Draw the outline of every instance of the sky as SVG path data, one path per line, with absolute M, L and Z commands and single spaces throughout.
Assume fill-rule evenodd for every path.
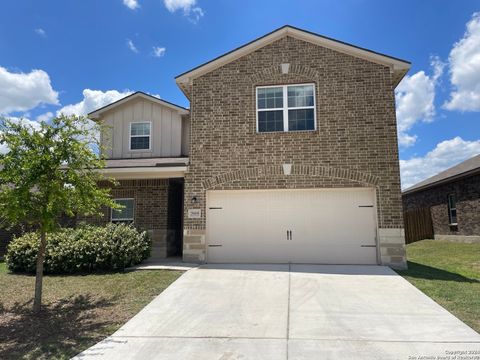
M 382 0 L 289 0 L 264 1 L 252 0 L 235 1 L 189 0 L 17 0 L 2 2 L 0 14 L 0 115 L 33 122 L 47 121 L 59 113 L 82 115 L 138 90 L 146 92 L 183 106 L 188 106 L 188 101 L 175 84 L 175 76 L 275 29 L 287 24 L 410 61 L 412 68 L 396 89 L 396 100 L 402 187 L 406 188 L 455 164 L 480 153 L 480 2 L 469 0 L 430 0 L 397 2 Z

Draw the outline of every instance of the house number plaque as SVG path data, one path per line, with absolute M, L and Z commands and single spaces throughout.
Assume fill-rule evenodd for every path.
M 201 209 L 188 209 L 188 218 L 191 219 L 197 219 L 201 218 Z

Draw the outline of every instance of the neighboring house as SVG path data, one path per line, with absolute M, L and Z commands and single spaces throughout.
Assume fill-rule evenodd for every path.
M 27 231 L 25 228 L 21 227 L 16 227 L 12 229 L 8 229 L 4 226 L 6 225 L 0 221 L 0 259 L 3 258 L 6 253 L 9 242 L 16 236 L 20 236 L 26 231 Z
M 105 211 L 104 221 L 130 221 L 154 234 L 155 258 L 179 254 L 188 262 L 198 262 L 368 264 L 383 264 L 403 269 L 406 265 L 396 125 L 394 89 L 409 69 L 408 62 L 289 26 L 285 26 L 178 76 L 175 80 L 190 102 L 190 111 L 143 93 L 136 93 L 90 114 L 91 118 L 104 122 L 112 128 L 101 137 L 108 149 L 106 174 L 118 178 L 121 185 L 113 190 L 114 198 L 127 207 L 119 212 Z
M 435 239 L 441 239 L 467 241 L 480 241 L 480 154 L 463 162 L 417 184 L 403 191 L 403 204 L 406 211 L 414 209 L 426 208 L 430 209 Z
M 0 258 L 1 258 L 5 255 L 7 246 L 9 242 L 13 235 L 12 232 L 4 229 L 0 228 Z

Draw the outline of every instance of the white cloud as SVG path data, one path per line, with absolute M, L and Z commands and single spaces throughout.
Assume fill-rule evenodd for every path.
M 53 116 L 54 116 L 52 112 L 47 112 L 42 114 L 41 114 L 36 117 L 36 121 L 39 122 L 44 122 L 49 120 L 53 118 Z
M 127 39 L 126 43 L 128 48 L 132 51 L 132 52 L 137 53 L 139 52 L 135 45 L 131 39 Z
M 116 90 L 109 90 L 104 92 L 100 90 L 83 89 L 83 98 L 80 102 L 73 104 L 68 105 L 64 107 L 57 111 L 57 115 L 63 114 L 68 115 L 85 115 L 92 111 L 118 100 L 132 93 L 131 91 L 120 92 Z
M 204 12 L 202 8 L 198 7 L 194 7 L 196 8 L 192 8 L 192 10 L 190 14 L 187 14 L 189 21 L 195 24 L 200 20 L 200 18 L 204 16 Z
M 398 142 L 401 147 L 405 148 L 413 146 L 416 142 L 418 137 L 416 136 L 418 135 L 410 135 L 404 132 L 400 132 L 399 130 L 398 135 Z
M 402 182 L 402 188 L 407 188 L 467 159 L 480 153 L 480 140 L 473 141 L 463 140 L 460 136 L 455 138 L 438 143 L 435 148 L 422 157 L 415 157 L 408 160 L 400 160 L 400 166 Z
M 123 4 L 132 10 L 134 10 L 140 7 L 138 0 L 123 0 Z
M 39 129 L 40 127 L 40 123 L 37 121 L 32 120 L 26 117 L 17 117 L 7 116 L 10 120 L 16 123 L 22 123 L 26 125 L 29 125 L 36 129 Z
M 438 57 L 432 57 L 431 64 L 433 71 L 433 75 L 427 75 L 424 71 L 420 71 L 411 76 L 405 76 L 401 83 L 397 86 L 395 94 L 396 100 L 396 111 L 398 130 L 399 144 L 404 147 L 412 146 L 416 141 L 416 135 L 411 135 L 407 132 L 418 122 L 432 122 L 435 114 L 435 107 L 434 103 L 435 95 L 435 87 L 443 71 L 445 64 L 440 61 Z
M 41 104 L 58 104 L 58 93 L 53 90 L 49 76 L 44 70 L 33 70 L 29 73 L 17 73 L 9 72 L 6 68 L 0 67 L 0 114 L 6 114 L 17 111 L 26 111 L 35 107 Z
M 36 28 L 35 30 L 35 34 L 36 33 L 41 36 L 44 37 L 46 37 L 46 33 L 44 29 L 40 28 Z
M 77 103 L 64 106 L 63 108 L 57 111 L 57 117 L 61 114 L 68 115 L 75 115 L 79 116 L 86 115 L 91 112 L 118 100 L 131 94 L 131 91 L 120 92 L 116 90 L 108 90 L 104 92 L 100 90 L 83 89 L 83 99 Z M 92 135 L 99 141 L 100 134 L 95 132 Z M 93 121 L 87 122 L 87 129 L 93 126 Z M 93 150 L 97 151 L 98 149 L 94 147 Z
M 166 49 L 165 47 L 161 47 L 153 46 L 153 56 L 156 57 L 163 57 L 165 55 Z
M 116 101 L 131 94 L 132 92 L 127 90 L 122 92 L 115 90 L 111 90 L 103 91 L 99 90 L 83 89 L 83 99 L 77 103 L 66 105 L 56 112 L 57 117 L 61 114 L 68 115 L 77 115 L 79 116 L 88 114 L 90 112 Z M 35 121 L 28 118 L 10 117 L 9 118 L 15 121 L 23 121 L 37 128 L 39 127 L 40 122 L 49 120 L 55 115 L 51 112 L 47 112 L 37 116 Z M 7 151 L 6 147 L 0 145 L 0 153 Z M 158 97 L 158 95 L 153 95 Z
M 204 10 L 198 6 L 196 0 L 164 0 L 164 4 L 168 11 L 172 13 L 176 12 L 178 10 L 182 10 L 184 15 L 193 23 L 197 23 L 200 19 L 200 18 L 204 16 Z
M 174 12 L 180 9 L 181 9 L 186 12 L 190 11 L 192 7 L 196 6 L 196 0 L 164 0 L 164 4 L 168 10 L 169 11 L 173 13 Z
M 449 110 L 472 111 L 480 111 L 480 11 L 473 14 L 472 19 L 466 24 L 466 31 L 462 39 L 455 43 L 449 55 L 450 79 L 454 89 L 450 95 L 450 100 L 444 104 L 444 108 Z

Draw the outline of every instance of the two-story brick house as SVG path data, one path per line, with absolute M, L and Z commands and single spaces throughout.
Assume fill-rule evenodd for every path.
M 120 186 L 114 190 L 114 197 L 127 207 L 118 213 L 106 211 L 104 221 L 130 221 L 153 232 L 156 257 L 182 254 L 185 261 L 208 262 L 279 262 L 343 264 L 385 264 L 400 268 L 405 266 L 405 255 L 394 96 L 395 87 L 410 68 L 408 62 L 288 26 L 285 26 L 177 77 L 177 84 L 191 102 L 189 110 L 139 92 L 91 113 L 89 117 L 106 123 L 111 128 L 103 137 L 109 159 L 105 173 L 120 180 Z

